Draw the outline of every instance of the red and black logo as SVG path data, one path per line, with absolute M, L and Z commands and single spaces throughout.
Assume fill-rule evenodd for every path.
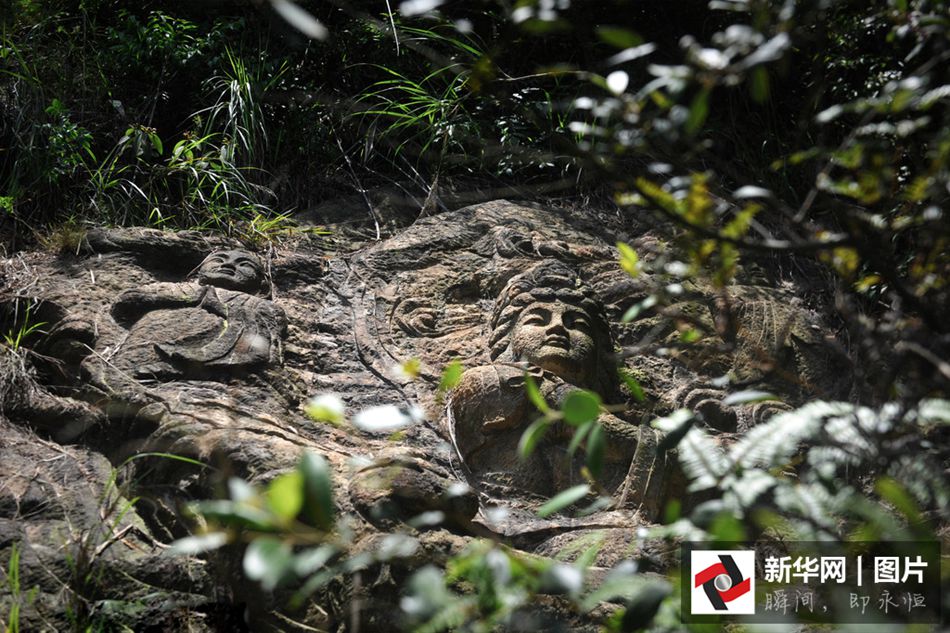
M 732 556 L 727 554 L 718 554 L 720 561 L 696 573 L 694 580 L 694 587 L 702 586 L 705 593 L 714 609 L 722 611 L 728 610 L 727 604 L 750 591 L 750 578 L 744 578 Z

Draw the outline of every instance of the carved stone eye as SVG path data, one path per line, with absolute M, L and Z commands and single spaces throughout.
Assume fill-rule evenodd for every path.
M 582 331 L 587 332 L 591 331 L 591 325 L 585 314 L 574 312 L 568 312 L 563 317 L 562 321 L 565 327 Z
M 541 308 L 535 308 L 528 313 L 523 322 L 526 325 L 531 325 L 536 326 L 545 325 L 551 321 L 551 314 L 548 310 Z

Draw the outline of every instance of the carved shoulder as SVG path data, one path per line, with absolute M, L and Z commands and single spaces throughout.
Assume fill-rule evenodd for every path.
M 194 283 L 178 283 L 160 282 L 126 290 L 118 296 L 112 308 L 112 314 L 116 321 L 126 326 L 130 325 L 147 313 L 155 310 L 179 307 L 188 307 L 197 305 L 201 300 L 207 288 Z

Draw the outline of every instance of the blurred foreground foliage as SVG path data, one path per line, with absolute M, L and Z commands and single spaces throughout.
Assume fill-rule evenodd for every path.
M 947 385 L 950 380 L 950 224 L 946 217 L 950 185 L 950 7 L 942 0 L 889 0 L 885 2 L 726 0 L 581 3 L 547 0 L 506 3 L 404 2 L 399 5 L 377 2 L 303 3 L 309 22 L 265 3 L 168 4 L 106 0 L 2 0 L 0 9 L 0 229 L 8 252 L 57 227 L 128 225 L 219 230 L 251 240 L 270 240 L 293 228 L 292 214 L 334 197 L 386 186 L 400 189 L 435 211 L 449 207 L 451 195 L 485 192 L 535 200 L 554 195 L 615 209 L 635 226 L 666 233 L 687 260 L 684 275 L 724 289 L 744 264 L 804 284 L 832 308 L 855 373 L 850 403 L 814 402 L 775 417 L 723 452 L 684 410 L 654 423 L 669 435 L 695 491 L 709 498 L 683 517 L 672 499 L 665 524 L 639 533 L 640 538 L 691 538 L 715 542 L 778 534 L 788 539 L 933 539 L 947 523 Z M 635 560 L 612 570 L 596 588 L 586 582 L 591 555 L 570 565 L 527 558 L 497 543 L 475 542 L 466 554 L 413 575 L 402 602 L 405 625 L 423 630 L 492 630 L 543 593 L 565 595 L 574 610 L 587 613 L 605 600 L 626 606 L 604 620 L 611 630 L 678 629 L 676 585 L 639 576 Z M 207 531 L 175 546 L 190 554 L 245 541 L 244 572 L 269 589 L 297 582 L 299 600 L 338 576 L 417 551 L 413 533 L 397 534 L 373 556 L 352 555 L 345 520 L 333 506 L 329 469 L 318 456 L 309 456 L 263 491 L 232 480 L 229 499 L 196 505 Z M 543 411 L 546 420 L 573 418 L 588 437 L 595 437 L 599 398 L 575 396 L 571 411 Z M 555 496 L 545 512 L 560 512 L 595 488 Z M 620 248 L 622 267 L 634 276 L 640 265 L 635 251 Z M 587 443 L 593 471 L 598 455 Z

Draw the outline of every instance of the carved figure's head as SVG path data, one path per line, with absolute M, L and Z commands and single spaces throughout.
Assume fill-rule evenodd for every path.
M 490 343 L 492 359 L 503 361 L 526 361 L 575 385 L 607 390 L 605 368 L 612 365 L 605 357 L 612 351 L 610 330 L 600 302 L 584 287 L 575 273 L 565 265 L 552 260 L 537 265 L 528 271 L 512 278 L 498 297 L 491 323 L 492 331 Z
M 218 250 L 209 255 L 202 263 L 198 269 L 198 279 L 201 284 L 253 294 L 257 293 L 261 289 L 264 282 L 263 266 L 257 256 L 245 250 Z

